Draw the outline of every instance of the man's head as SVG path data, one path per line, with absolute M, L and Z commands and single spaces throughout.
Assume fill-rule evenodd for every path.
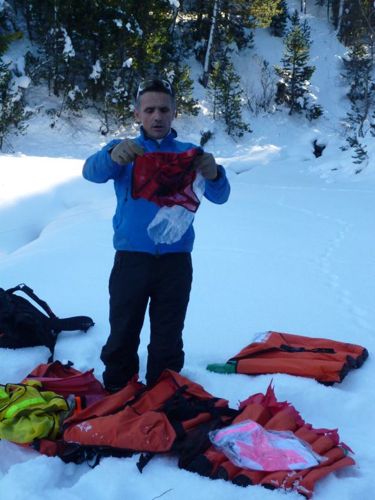
M 150 138 L 157 139 L 161 139 L 169 133 L 176 111 L 175 96 L 170 83 L 166 80 L 156 79 L 148 79 L 141 82 L 138 88 L 135 104 L 135 117 L 142 125 L 146 133 Z

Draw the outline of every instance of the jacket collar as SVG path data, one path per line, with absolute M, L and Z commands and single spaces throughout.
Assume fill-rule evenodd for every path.
M 177 133 L 175 129 L 171 128 L 169 133 L 160 141 L 160 146 L 167 144 L 171 142 L 177 137 Z M 140 134 L 142 138 L 142 140 L 146 142 L 146 143 L 150 141 L 153 143 L 157 144 L 159 142 L 158 141 L 154 139 L 149 137 L 142 126 L 140 128 Z

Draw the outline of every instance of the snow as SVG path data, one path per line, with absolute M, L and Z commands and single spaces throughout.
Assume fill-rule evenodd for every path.
M 75 51 L 73 47 L 71 39 L 68 34 L 65 28 L 62 28 L 62 32 L 64 39 L 64 46 L 63 50 L 64 58 L 67 59 L 70 57 L 74 57 L 75 55 Z
M 133 58 L 129 57 L 131 58 L 126 59 L 123 64 L 123 67 L 128 67 L 128 68 L 132 66 L 133 62 Z
M 174 123 L 182 140 L 199 142 L 200 130 L 212 130 L 215 136 L 205 147 L 225 166 L 233 190 L 227 204 L 218 207 L 204 200 L 195 218 L 196 241 L 193 253 L 194 281 L 184 332 L 186 360 L 182 373 L 216 396 L 227 398 L 233 407 L 253 393 L 264 392 L 272 379 L 278 399 L 290 401 L 313 427 L 338 428 L 341 440 L 353 449 L 356 466 L 337 471 L 316 484 L 315 500 L 372 500 L 375 432 L 371 425 L 375 408 L 374 388 L 375 368 L 371 355 L 375 348 L 375 259 L 373 249 L 375 245 L 375 169 L 371 160 L 357 176 L 350 152 L 339 150 L 344 142 L 340 121 L 344 119 L 347 106 L 340 74 L 340 60 L 346 50 L 337 42 L 317 8 L 307 19 L 322 34 L 312 47 L 317 70 L 313 78 L 314 91 L 326 114 L 314 123 L 279 111 L 271 115 L 248 115 L 254 132 L 235 142 L 223 133 L 223 127 L 205 113 L 195 118 L 179 117 Z M 7 288 L 25 281 L 59 316 L 90 315 L 96 326 L 86 333 L 62 332 L 57 343 L 55 357 L 61 361 L 71 360 L 79 370 L 93 369 L 100 380 L 103 368 L 98 354 L 108 335 L 108 278 L 113 260 L 111 220 L 115 204 L 112 184 L 94 185 L 81 178 L 82 161 L 112 138 L 99 135 L 97 118 L 88 114 L 73 121 L 61 118 L 53 129 L 42 112 L 32 117 L 26 135 L 10 137 L 13 153 L 0 155 L 0 287 Z M 258 486 L 242 488 L 221 480 L 215 481 L 178 469 L 174 456 L 156 456 L 140 474 L 136 466 L 137 458 L 106 458 L 93 470 L 87 465 L 64 464 L 60 459 L 47 457 L 5 441 L 0 441 L 0 494 L 9 500 L 44 498 L 48 500 L 116 500 L 127 498 L 134 500 L 190 500 L 301 499 L 295 492 L 270 491 Z M 208 363 L 225 361 L 251 341 L 254 336 L 269 329 L 360 344 L 368 349 L 371 357 L 341 383 L 328 388 L 312 380 L 283 374 L 256 376 L 211 374 L 205 368 Z M 49 355 L 46 347 L 13 350 L 0 349 L 0 383 L 18 382 Z M 280 60 L 281 41 L 261 32 L 256 35 L 256 50 L 273 64 Z M 144 380 L 149 325 L 145 321 L 140 348 L 141 376 Z M 251 79 L 251 51 L 235 58 L 244 78 Z M 314 158 L 312 140 L 328 144 L 321 157 Z M 196 95 L 210 108 L 201 86 L 196 84 Z M 45 98 L 42 92 L 34 94 L 34 107 Z M 135 136 L 134 128 L 120 131 L 121 135 Z M 374 145 L 368 142 L 370 160 L 375 156 Z
M 90 78 L 94 80 L 98 80 L 102 71 L 102 68 L 99 60 L 97 60 L 93 66 L 93 68 L 92 72 L 89 77 Z
M 24 89 L 28 88 L 31 82 L 31 80 L 29 77 L 25 76 L 20 76 L 22 77 L 16 77 L 14 80 L 14 84 L 15 88 L 16 88 L 20 87 Z

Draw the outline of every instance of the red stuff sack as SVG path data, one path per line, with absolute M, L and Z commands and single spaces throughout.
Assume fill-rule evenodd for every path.
M 193 183 L 196 177 L 196 171 L 192 168 L 193 161 L 197 155 L 202 153 L 201 148 L 193 148 L 181 153 L 162 152 L 146 153 L 141 156 L 137 156 L 132 173 L 132 197 L 135 199 L 142 198 L 153 202 L 160 206 L 169 206 L 180 205 L 193 212 L 197 210 L 200 202 L 193 190 Z

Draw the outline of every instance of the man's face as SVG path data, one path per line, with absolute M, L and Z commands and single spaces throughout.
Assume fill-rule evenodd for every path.
M 171 95 L 161 92 L 150 91 L 141 95 L 139 105 L 135 110 L 135 118 L 142 124 L 145 131 L 148 136 L 153 139 L 160 139 L 164 137 L 169 133 L 173 119 L 175 115 L 175 109 L 173 99 Z

